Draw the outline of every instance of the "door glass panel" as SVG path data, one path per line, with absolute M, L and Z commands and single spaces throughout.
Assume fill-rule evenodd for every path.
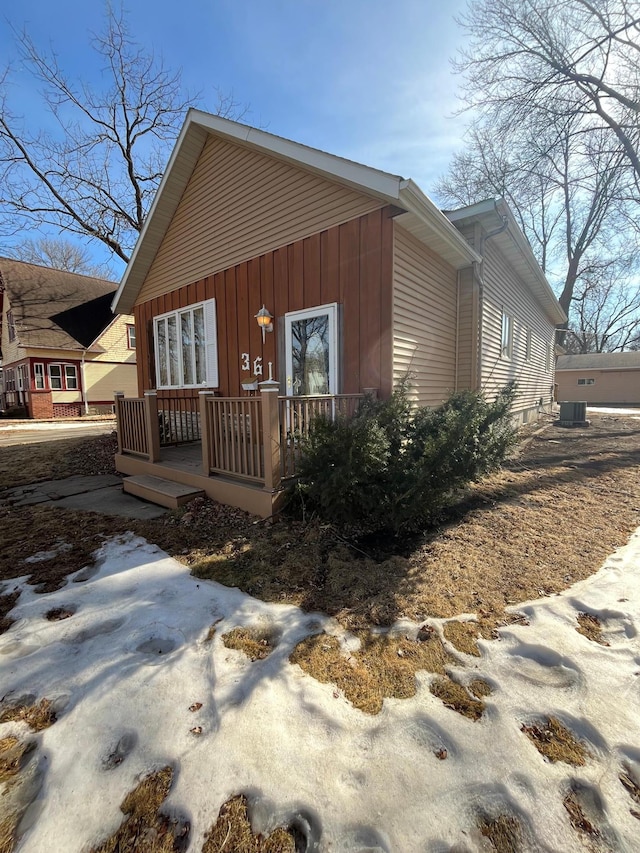
M 330 351 L 329 342 L 329 318 L 327 314 L 322 314 L 310 318 L 291 321 L 292 373 L 292 390 L 294 395 L 309 395 L 328 394 L 330 389 L 329 380 Z

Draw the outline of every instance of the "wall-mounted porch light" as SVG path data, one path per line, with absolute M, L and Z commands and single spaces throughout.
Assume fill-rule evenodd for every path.
M 262 331 L 262 336 L 263 344 L 265 341 L 265 331 L 273 332 L 273 322 L 272 324 L 273 317 L 263 303 L 262 307 L 256 315 L 254 315 L 257 322 Z

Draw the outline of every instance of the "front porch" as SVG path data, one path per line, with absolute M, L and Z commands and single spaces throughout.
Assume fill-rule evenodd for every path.
M 257 396 L 224 398 L 207 391 L 188 397 L 164 396 L 155 391 L 147 391 L 142 398 L 127 398 L 119 392 L 114 396 L 118 439 L 116 470 L 133 478 L 142 475 L 158 478 L 202 492 L 214 500 L 237 507 L 262 517 L 269 517 L 279 508 L 287 481 L 295 477 L 301 438 L 307 434 L 315 416 L 353 415 L 364 394 L 279 397 L 279 384 L 273 381 L 262 382 Z M 152 492 L 135 491 L 133 481 L 128 489 L 125 478 L 124 489 L 153 500 Z

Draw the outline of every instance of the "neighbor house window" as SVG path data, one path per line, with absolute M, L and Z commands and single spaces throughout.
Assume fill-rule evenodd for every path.
M 13 313 L 10 309 L 7 312 L 8 338 L 10 342 L 14 341 L 16 337 L 15 321 L 14 320 Z
M 595 379 L 593 378 L 580 378 L 576 381 L 578 385 L 594 385 L 595 383 Z
M 36 390 L 43 390 L 45 387 L 45 383 L 44 364 L 40 363 L 36 363 L 34 366 L 34 382 Z
M 509 315 L 503 312 L 502 317 L 501 344 L 501 355 L 506 358 L 510 358 L 512 354 L 512 344 L 513 322 L 513 318 Z
M 48 364 L 49 383 L 51 390 L 78 390 L 77 370 L 75 365 L 71 364 Z
M 48 368 L 50 389 L 55 390 L 62 390 L 63 386 L 62 375 L 62 366 L 55 364 L 49 364 Z
M 127 324 L 126 328 L 127 332 L 127 345 L 129 349 L 135 350 L 136 346 L 136 341 L 135 326 L 131 324 Z
M 195 387 L 203 385 L 218 386 L 218 372 L 215 299 L 177 310 L 154 318 L 157 387 L 162 388 Z
M 531 329 L 526 329 L 525 350 L 525 359 L 530 362 L 532 353 L 532 333 Z
M 64 365 L 65 383 L 67 390 L 77 390 L 78 386 L 77 373 L 75 365 Z

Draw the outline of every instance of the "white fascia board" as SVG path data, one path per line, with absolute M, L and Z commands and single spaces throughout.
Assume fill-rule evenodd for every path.
M 470 265 L 474 262 L 481 262 L 481 257 L 472 247 L 438 207 L 431 201 L 411 179 L 403 181 L 400 193 L 400 205 L 415 214 L 427 223 L 429 227 L 459 255 L 463 263 Z
M 114 314 L 131 314 L 135 297 L 128 302 L 120 303 L 127 289 L 127 285 L 135 268 L 140 249 L 146 238 L 147 233 L 158 207 L 162 201 L 163 194 L 167 185 L 170 180 L 174 165 L 180 156 L 184 141 L 191 129 L 196 111 L 190 108 L 187 115 L 166 167 L 159 186 L 141 230 L 126 268 L 123 277 L 111 303 L 111 309 Z
M 263 151 L 297 165 L 301 165 L 315 172 L 329 177 L 333 177 L 362 191 L 368 191 L 377 196 L 383 196 L 390 202 L 398 202 L 400 186 L 404 182 L 401 177 L 337 156 L 231 120 L 199 111 L 193 110 L 193 120 L 209 132 L 241 142 L 253 148 Z

